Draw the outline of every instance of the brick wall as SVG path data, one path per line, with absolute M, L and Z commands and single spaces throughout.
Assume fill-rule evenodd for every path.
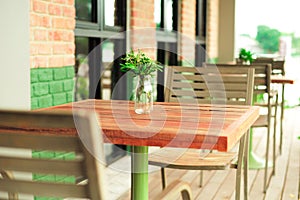
M 181 17 L 180 21 L 181 27 L 180 25 L 179 32 L 181 33 L 180 44 L 180 57 L 179 57 L 182 62 L 183 65 L 187 65 L 190 63 L 194 63 L 195 59 L 195 48 L 190 48 L 195 46 L 195 40 L 196 12 L 196 0 L 183 0 L 181 6 Z
M 73 90 L 74 83 L 72 83 L 74 76 L 73 68 L 75 61 L 74 55 L 75 51 L 74 35 L 75 23 L 75 11 L 74 0 L 30 0 L 30 56 L 31 78 L 31 85 L 32 109 L 46 107 L 73 101 L 73 97 L 70 96 Z
M 131 16 L 130 25 L 130 36 L 131 48 L 136 49 L 143 49 L 143 50 L 146 54 L 154 59 L 156 58 L 156 41 L 155 37 L 156 37 L 155 33 L 156 27 L 154 19 L 154 0 L 143 0 L 145 1 L 137 0 L 131 0 L 131 9 L 130 18 Z M 149 49 L 144 49 L 147 48 Z
M 30 64 L 31 68 L 44 67 L 57 67 L 74 65 L 74 56 L 75 48 L 74 39 L 75 17 L 75 13 L 74 0 L 31 0 L 30 3 Z
M 68 67 L 50 68 L 37 68 L 31 69 L 31 109 L 43 108 L 52 106 L 62 104 L 73 101 L 74 92 L 73 87 L 74 89 L 74 76 L 75 74 L 73 65 Z
M 217 60 L 218 56 L 218 37 L 219 27 L 218 29 L 219 23 L 219 0 L 210 0 L 208 1 L 207 2 L 207 24 L 206 43 L 207 44 L 206 47 L 207 55 L 209 60 Z

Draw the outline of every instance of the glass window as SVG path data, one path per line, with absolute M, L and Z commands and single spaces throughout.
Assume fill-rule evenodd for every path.
M 96 22 L 96 17 L 92 16 L 96 14 L 93 9 L 92 2 L 92 0 L 82 0 L 78 1 L 79 0 L 75 1 L 76 16 L 76 20 L 86 21 L 91 22 Z
M 162 9 L 161 0 L 155 0 L 154 4 L 155 3 L 154 7 L 155 5 L 155 9 L 154 14 L 156 26 L 157 28 L 161 28 L 161 15 Z
M 75 89 L 75 93 L 74 98 L 75 96 L 75 101 L 87 99 L 89 98 L 89 65 L 88 56 L 87 58 L 89 51 L 89 38 L 87 37 L 75 37 L 76 50 L 75 54 L 76 60 L 76 70 Z
M 102 50 L 102 63 L 104 67 L 104 71 L 101 74 L 101 79 L 102 95 L 102 99 L 111 99 L 111 81 L 112 69 L 114 61 L 114 43 L 111 41 L 105 41 L 101 44 Z
M 115 21 L 116 16 L 117 12 L 116 14 L 115 4 L 115 0 L 107 0 L 104 2 L 105 6 L 104 4 L 105 10 L 105 25 L 108 26 L 115 26 L 115 23 L 116 19 Z
M 206 0 L 197 0 L 196 3 L 196 35 L 201 37 L 205 37 L 206 35 Z
M 117 30 L 116 27 L 121 31 L 125 29 L 124 28 L 126 23 L 126 17 L 122 15 L 126 12 L 126 1 L 124 0 L 104 0 L 104 28 L 107 29 L 107 27 L 114 27 L 115 30 Z
M 207 4 L 206 0 L 197 0 L 196 3 L 196 41 L 195 58 L 196 58 L 195 62 L 195 66 L 202 66 L 202 63 L 206 61 L 206 50 L 205 52 L 206 46 L 205 42 L 206 32 L 206 7 L 207 9 L 206 2 Z
M 155 7 L 154 14 L 156 26 L 158 29 L 163 28 L 164 30 L 171 31 L 176 30 L 176 26 L 174 22 L 174 15 L 175 8 L 177 4 L 175 6 L 175 2 L 172 0 L 155 0 L 154 4 Z M 177 11 L 175 12 L 176 14 L 177 12 Z
M 168 30 L 169 31 L 170 31 L 174 30 L 173 25 L 173 0 L 165 0 L 165 26 L 164 28 Z
M 127 83 L 121 81 L 120 87 L 116 89 L 116 84 L 123 75 L 119 68 L 120 66 L 121 59 L 115 58 L 118 55 L 122 55 L 126 48 L 126 39 L 124 34 L 115 34 L 126 29 L 126 0 L 75 0 L 76 14 L 75 41 L 76 48 L 75 52 L 76 64 L 76 76 L 75 101 L 89 98 L 96 99 L 100 98 L 105 99 L 115 98 L 116 99 L 127 99 Z M 105 152 L 107 164 L 112 162 L 122 156 L 126 154 L 126 146 L 123 146 L 107 144 L 105 147 Z M 115 92 L 115 96 L 110 95 L 112 94 L 111 87 Z M 111 39 L 108 41 L 108 37 Z

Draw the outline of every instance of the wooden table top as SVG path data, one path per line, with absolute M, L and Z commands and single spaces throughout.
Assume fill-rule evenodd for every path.
M 272 83 L 287 84 L 294 84 L 294 79 L 286 76 L 278 75 L 272 75 L 271 77 L 271 81 Z
M 108 100 L 86 100 L 47 108 L 46 110 L 74 110 L 87 109 L 97 113 L 99 125 L 104 135 L 105 141 L 115 144 L 143 146 L 150 146 L 192 148 L 215 149 L 221 151 L 228 151 L 234 146 L 259 116 L 259 108 L 254 106 L 213 105 L 204 105 L 186 104 L 159 102 L 154 102 L 154 109 L 149 115 L 145 114 L 136 114 L 134 111 L 134 103 L 130 101 Z

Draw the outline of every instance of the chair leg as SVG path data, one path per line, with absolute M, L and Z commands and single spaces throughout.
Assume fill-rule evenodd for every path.
M 14 179 L 14 178 L 13 174 L 9 171 L 0 171 L 0 175 L 1 175 L 3 179 Z M 11 200 L 19 200 L 19 197 L 17 193 L 8 193 L 8 199 Z
M 200 170 L 200 174 L 199 187 L 202 187 L 203 185 L 203 170 Z
M 267 187 L 268 171 L 268 167 L 269 161 L 268 156 L 269 158 L 269 148 L 270 132 L 270 126 L 268 126 L 267 135 L 266 153 L 265 158 L 266 162 L 265 163 L 264 181 L 263 188 L 263 192 L 266 193 Z
M 244 200 L 248 200 L 248 178 L 249 162 L 248 163 L 249 155 L 249 140 L 250 130 L 248 130 L 245 136 L 245 141 L 244 158 L 243 162 L 244 170 Z
M 245 137 L 246 133 L 241 139 L 239 147 L 238 158 L 237 164 L 236 177 L 236 190 L 235 199 L 238 200 L 240 199 L 241 181 L 241 174 L 243 161 L 244 157 L 245 141 Z
M 276 104 L 275 108 L 274 121 L 273 139 L 273 168 L 272 175 L 275 175 L 276 165 L 276 134 L 277 130 L 276 132 L 277 128 L 277 111 L 278 99 L 278 95 L 276 95 L 275 106 Z
M 279 152 L 281 155 L 282 151 L 282 146 L 283 130 L 283 126 L 284 110 L 284 94 L 285 84 L 282 84 L 282 88 L 281 95 L 282 95 L 281 102 L 281 108 L 280 123 L 280 137 Z
M 161 175 L 162 185 L 162 189 L 165 189 L 166 187 L 166 179 L 165 172 L 165 168 L 162 167 L 161 170 Z

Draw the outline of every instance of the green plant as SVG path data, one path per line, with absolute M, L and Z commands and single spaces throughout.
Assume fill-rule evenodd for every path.
M 254 59 L 254 53 L 253 53 L 249 50 L 244 49 L 246 48 L 241 48 L 239 54 L 239 59 L 245 62 L 250 62 L 251 64 Z
M 152 76 L 154 71 L 162 71 L 163 66 L 158 62 L 153 60 L 140 50 L 136 51 L 138 52 L 136 53 L 132 50 L 123 58 L 121 59 L 125 61 L 125 63 L 123 64 L 121 64 L 121 71 L 124 72 L 131 71 L 135 77 L 139 75 L 142 76 L 150 75 Z

